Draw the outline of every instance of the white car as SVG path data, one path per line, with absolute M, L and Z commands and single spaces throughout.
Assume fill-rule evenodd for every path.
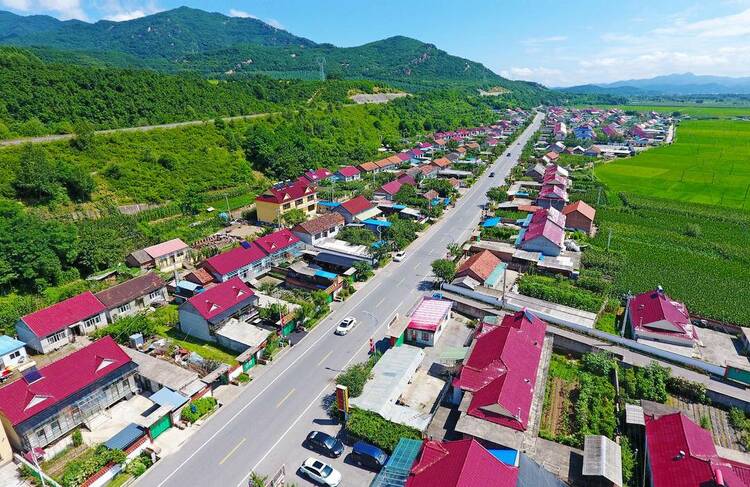
M 356 319 L 353 317 L 347 317 L 339 323 L 335 331 L 335 335 L 345 335 L 355 327 L 357 323 Z
M 300 473 L 316 483 L 330 487 L 337 487 L 340 483 L 342 479 L 342 474 L 329 465 L 313 457 L 311 457 L 304 461 L 300 468 Z
M 405 257 L 405 251 L 399 251 L 394 254 L 393 259 L 396 262 L 401 262 Z

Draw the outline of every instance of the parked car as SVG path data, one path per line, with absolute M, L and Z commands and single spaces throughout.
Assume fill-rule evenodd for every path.
M 304 461 L 299 470 L 301 474 L 316 483 L 330 487 L 337 487 L 340 483 L 342 479 L 342 474 L 329 465 L 317 459 L 311 457 Z
M 490 172 L 489 177 L 493 178 L 494 176 L 495 178 L 495 172 Z
M 506 157 L 511 157 L 511 153 L 510 152 L 506 154 Z
M 345 335 L 355 327 L 357 323 L 356 319 L 352 317 L 347 317 L 339 323 L 335 331 L 335 335 Z
M 323 432 L 317 431 L 311 431 L 308 435 L 303 445 L 310 449 L 326 455 L 332 458 L 337 458 L 344 452 L 344 446 L 342 442 L 336 438 L 329 435 Z
M 405 257 L 405 251 L 399 251 L 394 254 L 393 259 L 396 262 L 401 262 Z
M 353 463 L 369 470 L 378 471 L 384 466 L 388 459 L 388 455 L 379 448 L 364 441 L 358 441 L 353 445 L 353 449 L 350 458 Z

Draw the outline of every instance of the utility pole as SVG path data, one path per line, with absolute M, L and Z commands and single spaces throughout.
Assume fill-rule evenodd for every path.
M 228 200 L 228 196 L 225 192 L 225 199 L 228 217 L 230 222 L 232 221 L 232 217 L 230 208 Z
M 599 206 L 600 202 L 600 200 L 602 188 L 600 185 L 598 189 L 597 202 L 597 206 Z
M 611 242 L 612 234 L 612 228 L 609 228 L 609 231 L 607 243 L 607 249 L 609 252 Z

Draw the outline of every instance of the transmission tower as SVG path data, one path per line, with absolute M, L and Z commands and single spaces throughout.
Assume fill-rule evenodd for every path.
M 326 61 L 325 57 L 321 57 L 317 59 L 317 63 L 319 67 L 320 73 L 320 78 L 322 82 L 326 79 L 325 74 Z

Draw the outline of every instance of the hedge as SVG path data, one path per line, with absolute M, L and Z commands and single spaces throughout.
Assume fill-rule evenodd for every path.
M 416 439 L 422 439 L 421 432 L 413 428 L 388 421 L 381 416 L 375 413 L 355 408 L 351 408 L 347 424 L 347 429 L 349 433 L 370 443 L 377 446 L 387 452 L 391 453 L 401 438 Z
M 214 397 L 206 396 L 208 397 L 203 397 L 190 402 L 181 412 L 181 419 L 186 422 L 193 423 L 213 410 L 217 406 L 217 401 Z
M 525 274 L 519 281 L 518 286 L 519 292 L 524 295 L 583 310 L 590 312 L 598 313 L 604 302 L 604 298 L 596 295 L 586 290 L 576 288 L 566 282 L 534 275 Z

